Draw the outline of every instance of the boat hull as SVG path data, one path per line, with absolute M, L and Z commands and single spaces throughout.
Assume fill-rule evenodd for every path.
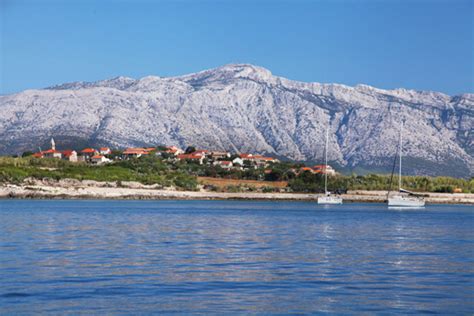
M 333 196 L 324 196 L 322 197 L 318 197 L 317 203 L 320 204 L 329 204 L 333 205 L 338 204 L 343 204 L 343 201 L 341 197 Z
M 412 197 L 408 196 L 393 196 L 388 199 L 388 206 L 405 207 L 421 207 L 425 206 L 425 202 L 423 198 Z

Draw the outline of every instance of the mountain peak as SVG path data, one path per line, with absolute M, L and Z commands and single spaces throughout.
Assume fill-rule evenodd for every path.
M 242 76 L 255 75 L 263 76 L 264 77 L 268 77 L 272 76 L 272 73 L 267 69 L 263 67 L 257 66 L 251 64 L 243 63 L 232 63 L 213 69 L 216 71 L 233 72 Z
M 100 81 L 70 83 L 43 90 L 36 90 L 0 97 L 0 140 L 0 152 L 30 150 L 53 136 L 116 146 L 142 146 L 146 144 L 178 144 L 182 147 L 193 145 L 202 148 L 273 154 L 297 160 L 320 160 L 324 151 L 324 136 L 330 120 L 330 160 L 352 168 L 385 168 L 391 170 L 398 143 L 398 121 L 405 118 L 404 152 L 406 159 L 407 173 L 470 175 L 474 172 L 474 145 L 472 141 L 474 99 L 472 95 L 451 97 L 435 92 L 400 89 L 384 90 L 365 85 L 353 87 L 337 84 L 323 84 L 299 82 L 272 75 L 267 69 L 249 64 L 237 63 L 179 77 L 163 78 L 152 76 L 137 79 L 118 77 Z
M 200 85 L 205 82 L 213 82 L 220 81 L 225 83 L 229 80 L 236 79 L 248 79 L 261 82 L 262 81 L 273 81 L 276 79 L 268 69 L 250 64 L 242 63 L 232 63 L 219 67 L 206 70 L 196 73 L 182 76 L 177 78 L 193 85 Z
M 210 72 L 221 73 L 225 74 L 229 76 L 233 76 L 233 78 L 243 78 L 257 80 L 267 81 L 273 78 L 272 72 L 267 69 L 263 67 L 257 66 L 251 64 L 241 63 L 230 63 L 232 64 L 227 64 L 223 66 L 208 70 Z

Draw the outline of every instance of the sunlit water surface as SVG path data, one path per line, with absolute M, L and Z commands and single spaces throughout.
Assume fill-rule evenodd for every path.
M 334 313 L 411 313 L 474 314 L 474 211 L 472 206 L 429 206 L 421 210 L 389 210 L 385 205 L 369 204 L 347 204 L 342 206 L 324 207 L 311 203 L 283 202 L 189 201 L 34 201 L 2 200 L 0 206 L 0 314 L 28 313 L 76 314 L 80 312 L 91 314 L 115 313 L 128 314 L 162 313 L 273 314 L 329 312 Z

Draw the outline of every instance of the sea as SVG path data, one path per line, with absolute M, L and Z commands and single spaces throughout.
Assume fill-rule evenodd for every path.
M 390 209 L 384 204 L 347 204 L 336 206 L 322 206 L 309 202 L 211 201 L 33 200 L 0 200 L 0 315 L 22 314 L 87 315 L 202 314 L 232 315 L 237 314 L 281 315 L 294 314 L 474 314 L 474 207 L 470 205 L 429 205 L 421 209 Z

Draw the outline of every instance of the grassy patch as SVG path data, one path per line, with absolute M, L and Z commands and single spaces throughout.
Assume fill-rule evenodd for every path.
M 189 190 L 196 190 L 197 186 L 197 181 L 195 177 L 178 170 L 171 170 L 158 159 L 154 158 L 138 159 L 131 161 L 117 163 L 98 166 L 93 166 L 81 163 L 72 163 L 56 159 L 15 158 L 10 158 L 2 157 L 0 160 L 0 182 L 18 183 L 29 177 L 40 179 L 48 178 L 57 180 L 68 178 L 80 180 L 84 180 L 107 181 L 111 182 L 120 181 L 136 181 L 145 184 L 159 184 L 165 186 L 175 186 L 182 189 Z

